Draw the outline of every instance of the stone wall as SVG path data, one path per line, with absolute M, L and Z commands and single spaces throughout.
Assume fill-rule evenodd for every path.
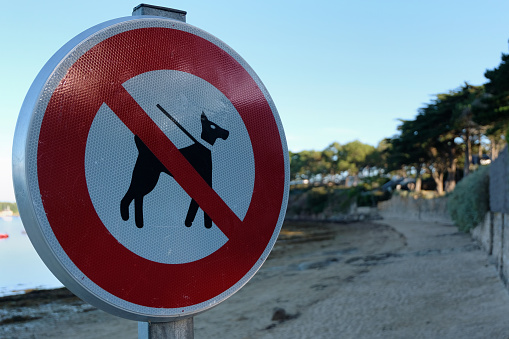
M 509 213 L 509 157 L 508 148 L 506 147 L 499 155 L 497 159 L 491 163 L 489 170 L 490 180 L 490 212 Z
M 301 214 L 297 215 L 293 214 L 288 214 L 285 216 L 285 220 L 290 221 L 301 221 L 322 222 L 345 223 L 367 220 L 376 220 L 381 218 L 377 207 L 358 207 L 355 203 L 350 206 L 349 211 L 342 213 L 337 213 L 331 214 L 327 213 L 309 214 Z
M 358 207 L 356 202 L 357 198 L 355 195 L 351 195 L 349 190 L 341 189 L 329 189 L 325 187 L 316 187 L 311 189 L 297 190 L 290 191 L 289 197 L 288 208 L 286 212 L 285 220 L 292 221 L 340 222 L 351 222 L 365 220 L 379 219 L 378 211 L 376 207 Z
M 507 284 L 509 276 L 509 214 L 507 214 L 496 212 L 487 213 L 484 221 L 478 226 L 471 230 L 472 237 L 476 240 L 485 252 L 490 255 L 491 261 L 499 273 L 503 281 Z
M 490 255 L 492 255 L 493 251 L 493 232 L 494 232 L 492 220 L 493 220 L 493 213 L 487 213 L 483 222 L 478 226 L 471 230 L 472 237 L 478 242 L 482 249 Z
M 490 188 L 489 192 L 490 198 L 490 212 L 487 213 L 483 222 L 475 228 L 471 230 L 472 237 L 480 244 L 481 248 L 489 254 L 503 281 L 507 284 L 509 276 L 509 155 L 507 146 L 499 155 L 499 156 L 490 166 Z
M 393 195 L 393 197 L 389 200 L 378 203 L 378 210 L 380 215 L 385 218 L 402 218 L 414 220 L 422 220 L 439 222 L 452 223 L 452 221 L 447 210 L 447 198 L 443 197 L 430 199 L 416 198 L 409 196 L 403 196 Z

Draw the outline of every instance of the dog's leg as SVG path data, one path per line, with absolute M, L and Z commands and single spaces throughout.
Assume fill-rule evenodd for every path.
M 190 228 L 194 220 L 199 207 L 198 203 L 193 199 L 192 199 L 189 207 L 187 215 L 185 221 L 185 225 Z
M 144 226 L 143 215 L 143 197 L 145 196 L 139 196 L 134 199 L 135 203 L 135 221 L 136 225 L 138 228 L 142 228 Z
M 204 224 L 207 229 L 211 228 L 212 226 L 212 220 L 204 211 Z
M 129 218 L 129 207 L 134 197 L 132 193 L 131 187 L 130 187 L 123 198 L 122 199 L 120 204 L 120 208 L 121 216 L 124 221 L 127 221 Z

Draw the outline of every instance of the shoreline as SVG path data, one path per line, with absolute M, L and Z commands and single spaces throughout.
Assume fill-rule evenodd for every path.
M 284 294 L 285 286 L 293 280 L 293 274 L 309 277 L 301 281 L 308 284 L 312 279 L 316 279 L 314 270 L 321 268 L 328 269 L 343 260 L 344 255 L 353 256 L 351 245 L 338 243 L 338 234 L 351 232 L 360 235 L 363 229 L 373 229 L 386 228 L 377 225 L 360 223 L 346 224 L 297 222 L 291 222 L 285 224 L 269 257 L 255 276 L 239 291 L 216 307 L 196 316 L 195 333 L 203 331 L 203 326 L 218 317 L 222 318 L 234 315 L 243 322 L 249 323 L 253 312 L 266 315 L 259 318 L 260 323 L 247 326 L 245 330 L 252 331 L 252 326 L 264 328 L 280 323 L 272 320 L 273 308 L 262 301 L 267 297 L 275 302 L 280 299 L 277 295 Z M 81 338 L 106 338 L 117 337 L 118 333 L 107 335 L 110 325 L 105 328 L 106 320 L 122 333 L 128 331 L 126 338 L 136 333 L 137 323 L 110 315 L 77 298 L 66 287 L 54 289 L 39 289 L 20 294 L 0 297 L 0 337 L 17 338 L 29 337 L 29 333 L 37 333 L 37 337 L 50 338 L 66 337 Z M 97 334 L 77 334 L 75 329 L 86 325 L 96 327 Z M 286 306 L 283 321 L 292 319 L 298 312 Z M 231 307 L 238 304 L 240 299 L 242 305 L 250 305 L 247 309 L 231 311 Z M 324 290 L 317 289 L 319 299 L 327 298 Z M 279 281 L 281 274 L 287 275 L 288 283 Z M 70 326 L 66 328 L 56 325 L 63 321 Z M 349 277 L 357 268 L 349 269 Z M 315 300 L 318 295 L 305 296 Z M 63 330 L 66 334 L 56 333 Z M 219 338 L 224 337 L 218 333 Z
M 12 297 L 15 296 L 25 296 L 25 294 L 29 300 L 31 298 L 30 294 L 39 294 L 47 292 L 47 293 L 51 293 L 56 290 L 65 289 L 66 287 L 62 285 L 61 286 L 49 287 L 40 286 L 30 287 L 18 289 L 10 289 L 6 288 L 6 292 L 2 293 L 1 291 L 0 294 L 0 303 L 6 298 Z
M 13 302 L 25 304 L 29 301 L 43 302 L 56 300 L 60 299 L 75 298 L 79 298 L 70 291 L 65 287 L 59 287 L 61 288 L 39 289 L 32 289 L 28 290 L 24 293 L 0 296 L 0 305 Z
M 489 258 L 467 234 L 459 232 L 452 224 L 411 220 L 386 219 L 374 222 L 358 222 L 350 224 L 300 223 L 286 223 L 268 259 L 255 276 L 240 290 L 222 303 L 194 317 L 195 338 L 223 339 L 226 332 L 228 337 L 251 339 L 315 338 L 320 339 L 335 337 L 340 333 L 343 338 L 439 338 L 506 339 L 509 332 L 509 324 L 505 318 L 509 311 L 509 295 L 495 269 L 490 265 Z M 34 291 L 23 295 L 0 298 L 0 337 L 5 339 L 40 338 L 108 339 L 120 337 L 124 339 L 137 338 L 137 323 L 110 315 L 80 300 L 64 289 Z

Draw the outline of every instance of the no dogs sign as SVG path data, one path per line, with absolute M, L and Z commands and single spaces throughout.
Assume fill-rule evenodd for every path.
M 289 175 L 288 154 L 282 125 L 273 102 L 260 80 L 246 62 L 224 43 L 207 33 L 183 22 L 157 17 L 129 17 L 110 21 L 87 30 L 66 44 L 44 67 L 31 87 L 21 110 L 16 129 L 13 156 L 14 185 L 21 215 L 30 238 L 45 263 L 66 286 L 83 299 L 114 314 L 138 321 L 163 321 L 175 317 L 192 315 L 212 307 L 237 291 L 256 273 L 271 251 L 281 228 L 287 204 Z

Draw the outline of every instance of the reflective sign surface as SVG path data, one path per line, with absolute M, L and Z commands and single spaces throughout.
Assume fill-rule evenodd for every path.
M 194 314 L 210 308 L 233 294 L 253 276 L 266 259 L 276 240 L 283 221 L 287 202 L 289 173 L 287 148 L 282 126 L 274 104 L 260 80 L 243 59 L 221 41 L 190 25 L 164 18 L 148 17 L 129 17 L 104 23 L 81 34 L 65 46 L 47 64 L 34 82 L 22 107 L 15 136 L 13 167 L 16 196 L 30 238 L 42 258 L 55 275 L 77 295 L 113 314 L 140 321 L 163 321 L 169 318 Z

